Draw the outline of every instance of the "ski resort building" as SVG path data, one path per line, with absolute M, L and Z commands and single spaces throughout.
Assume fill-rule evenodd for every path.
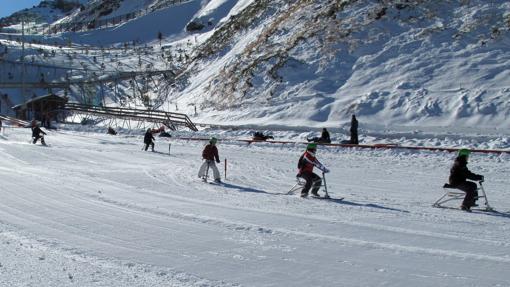
M 54 111 L 62 108 L 68 100 L 66 97 L 62 97 L 54 94 L 49 94 L 43 96 L 35 97 L 29 100 L 24 103 L 17 105 L 12 108 L 15 113 L 17 118 L 24 120 L 37 120 L 43 122 L 53 119 L 56 115 Z

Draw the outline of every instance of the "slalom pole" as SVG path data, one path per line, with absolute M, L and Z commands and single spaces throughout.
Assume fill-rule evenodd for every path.
M 226 181 L 227 178 L 227 158 L 225 158 L 224 163 L 224 177 Z
M 323 197 L 327 198 L 331 198 L 330 197 L 327 190 L 327 184 L 325 174 L 326 173 L 322 172 L 324 184 L 324 188 L 325 196 Z

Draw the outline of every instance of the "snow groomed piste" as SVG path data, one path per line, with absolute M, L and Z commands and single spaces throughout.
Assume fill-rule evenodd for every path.
M 326 148 L 318 147 L 318 159 L 332 170 L 327 176 L 328 190 L 333 200 L 315 200 L 283 195 L 295 182 L 296 162 L 303 149 L 300 145 L 267 145 L 225 141 L 218 143 L 220 159 L 228 158 L 229 172 L 225 185 L 204 184 L 197 177 L 203 142 L 156 138 L 156 153 L 140 151 L 142 136 L 124 135 L 111 136 L 101 133 L 68 130 L 48 131 L 49 149 L 27 143 L 29 129 L 7 129 L 0 141 L 0 199 L 0 252 L 2 256 L 0 282 L 7 286 L 44 285 L 50 281 L 61 287 L 69 285 L 94 286 L 100 283 L 109 286 L 164 286 L 170 282 L 178 286 L 255 286 L 338 286 L 377 286 L 383 281 L 392 286 L 466 286 L 507 285 L 510 281 L 506 271 L 510 266 L 508 255 L 508 208 L 510 202 L 505 191 L 510 184 L 506 175 L 507 155 L 475 154 L 470 161 L 470 169 L 485 174 L 485 185 L 492 204 L 499 213 L 468 213 L 455 210 L 432 208 L 431 204 L 442 194 L 442 185 L 447 179 L 453 155 L 426 151 Z M 170 155 L 165 151 L 170 141 L 173 147 Z M 447 206 L 458 207 L 458 202 Z

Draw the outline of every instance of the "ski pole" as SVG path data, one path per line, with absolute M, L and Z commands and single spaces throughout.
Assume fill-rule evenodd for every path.
M 224 177 L 226 181 L 227 178 L 227 158 L 225 158 L 224 163 Z
M 168 152 L 169 156 L 171 152 L 171 143 L 169 143 Z
M 327 198 L 331 198 L 330 197 L 327 190 L 327 184 L 325 174 L 326 173 L 322 172 L 324 183 L 324 188 L 325 196 L 323 197 Z

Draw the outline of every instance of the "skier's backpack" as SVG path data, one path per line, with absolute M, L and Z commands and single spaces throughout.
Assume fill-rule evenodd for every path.
M 300 169 L 304 166 L 304 152 L 299 159 L 297 166 L 299 170 Z

